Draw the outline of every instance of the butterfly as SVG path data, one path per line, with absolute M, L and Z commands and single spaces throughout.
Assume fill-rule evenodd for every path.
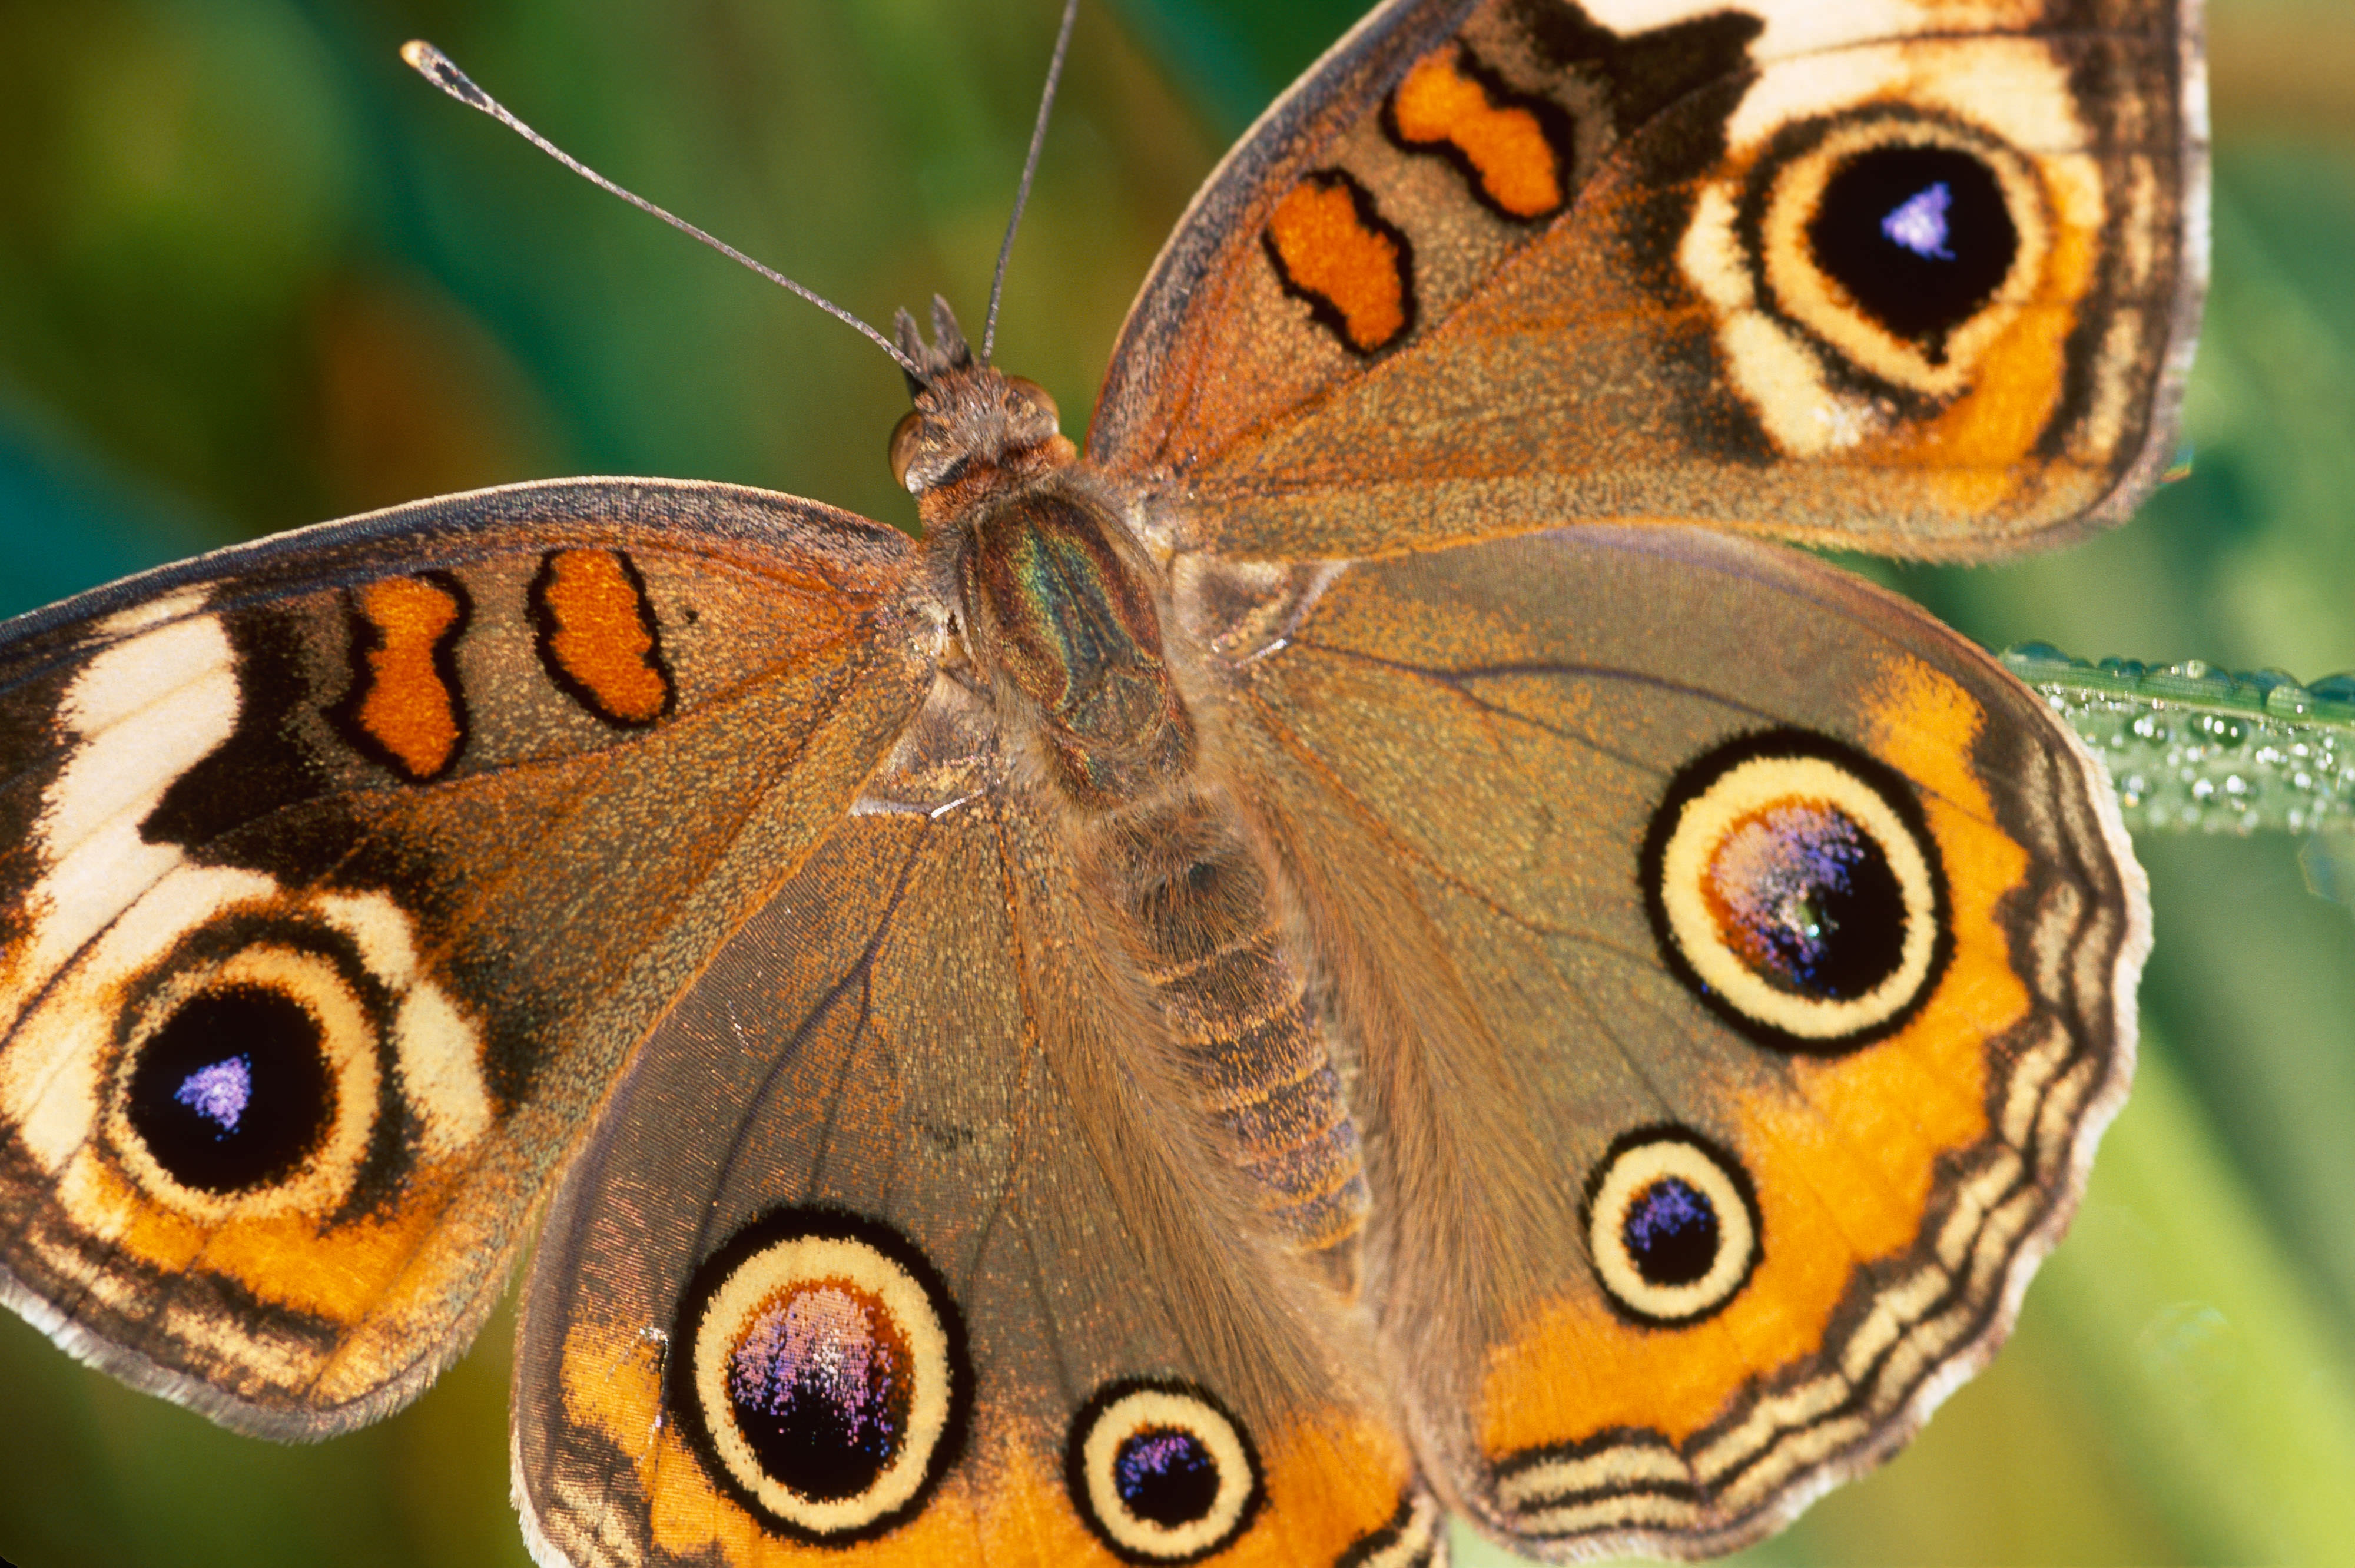
M 15 622 L 0 644 L 9 831 L 0 1115 L 6 1296 L 71 1350 L 248 1432 L 318 1437 L 397 1408 L 465 1347 L 538 1211 L 518 1336 L 514 1448 L 526 1533 L 546 1562 L 1434 1562 L 1447 1510 L 1530 1553 L 1708 1552 L 1753 1539 L 1893 1447 L 1995 1348 L 2126 1085 L 2147 912 L 2101 770 L 2024 688 L 1922 613 L 1760 535 L 1962 560 L 2031 547 L 2124 515 L 2164 460 L 2199 295 L 2202 123 L 2191 19 L 2166 6 L 1932 25 L 1911 9 L 1515 4 L 1387 5 L 1345 39 L 1243 140 L 1178 227 L 1124 328 L 1082 458 L 1044 393 L 976 355 L 944 306 L 897 335 L 915 396 L 890 457 L 924 516 L 922 542 L 813 502 L 714 484 L 592 479 L 432 500 L 171 567 Z

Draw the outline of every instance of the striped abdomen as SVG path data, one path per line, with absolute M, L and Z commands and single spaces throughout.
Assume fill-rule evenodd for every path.
M 1356 1130 L 1320 1027 L 1307 1002 L 1305 979 L 1275 928 L 1269 887 L 1231 805 L 1190 783 L 1167 799 L 1109 816 L 1092 831 L 1089 858 L 1117 912 L 1131 923 L 1135 946 L 1197 1092 L 1197 1106 L 1227 1134 L 1234 1159 L 1253 1181 L 1271 1224 L 1305 1252 L 1331 1248 L 1351 1238 L 1363 1223 L 1369 1202 Z
M 1203 1113 L 1222 1134 L 1231 1156 L 1253 1183 L 1271 1225 L 1305 1252 L 1337 1248 L 1361 1227 L 1369 1202 L 1355 1126 L 1305 992 L 1307 979 L 1281 940 L 1271 890 L 1231 804 L 1199 782 L 1197 730 L 1167 667 L 1150 571 L 1113 517 L 1086 495 L 1049 490 L 1027 496 L 980 521 L 962 559 L 963 589 L 981 660 L 1028 707 L 1048 767 L 1081 820 L 1081 856 L 1156 997 Z

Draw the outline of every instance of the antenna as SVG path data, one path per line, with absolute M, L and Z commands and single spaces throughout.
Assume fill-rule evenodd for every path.
M 475 84 L 434 46 L 419 39 L 403 45 L 401 58 L 419 73 L 457 101 L 491 116 L 576 174 L 807 301 L 865 335 L 884 350 L 907 375 L 920 384 L 925 380 L 921 366 L 873 326 L 819 294 L 592 170 L 534 131 Z M 1026 171 L 1024 188 L 1027 195 L 1029 176 Z
M 1011 249 L 1028 199 L 1075 23 L 1079 0 L 1066 0 L 1013 209 L 997 258 L 990 293 L 980 359 L 985 366 L 991 362 L 996 329 Z

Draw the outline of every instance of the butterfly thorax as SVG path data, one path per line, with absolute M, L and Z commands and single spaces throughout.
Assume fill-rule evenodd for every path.
M 975 677 L 995 695 L 1000 735 L 1060 800 L 1107 946 L 1126 953 L 1133 973 L 1164 1023 L 1197 1112 L 1242 1175 L 1249 1197 L 1277 1237 L 1318 1259 L 1344 1289 L 1354 1282 L 1354 1242 L 1369 1206 L 1357 1130 L 1310 996 L 1307 970 L 1282 925 L 1277 870 L 1254 848 L 1249 823 L 1204 756 L 1203 727 L 1172 667 L 1168 580 L 1123 517 L 1118 497 L 1053 428 L 1053 405 L 1036 386 L 968 361 L 938 363 L 893 442 L 894 466 L 918 497 L 936 571 Z

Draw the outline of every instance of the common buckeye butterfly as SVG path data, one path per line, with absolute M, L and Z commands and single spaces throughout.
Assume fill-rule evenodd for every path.
M 7 1300 L 76 1353 L 246 1432 L 325 1436 L 399 1407 L 465 1347 L 543 1203 L 518 1340 L 513 1451 L 527 1535 L 544 1562 L 1432 1563 L 1447 1510 L 1534 1554 L 1726 1550 L 1892 1450 L 2000 1339 L 2126 1084 L 2147 912 L 2101 770 L 2027 690 L 1918 610 L 1757 535 L 1960 560 L 2033 547 L 2124 515 L 2164 462 L 2198 304 L 2204 139 L 2195 16 L 2175 7 L 1413 3 L 1374 14 L 1262 119 L 1195 201 L 1132 312 L 1081 457 L 1043 392 L 977 357 L 944 307 L 899 333 L 915 395 L 890 456 L 924 517 L 922 542 L 815 503 L 710 483 L 582 479 L 432 500 L 204 557 L 17 620 L 0 645 L 8 859 L 0 992 L 0 1261 Z

